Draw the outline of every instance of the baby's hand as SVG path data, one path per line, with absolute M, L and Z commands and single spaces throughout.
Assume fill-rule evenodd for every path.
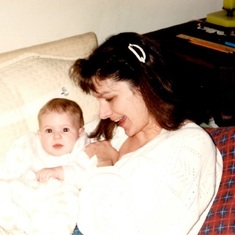
M 85 149 L 85 150 L 89 157 L 96 155 L 98 159 L 98 167 L 105 166 L 111 166 L 115 164 L 118 158 L 119 154 L 115 148 L 113 148 L 109 141 L 96 141 L 96 142 L 89 144 Z
M 60 165 L 60 167 L 46 168 L 42 169 L 37 172 L 36 173 L 36 177 L 39 182 L 46 182 L 51 178 L 57 179 L 62 181 L 63 179 L 64 181 L 64 176 L 63 169 Z

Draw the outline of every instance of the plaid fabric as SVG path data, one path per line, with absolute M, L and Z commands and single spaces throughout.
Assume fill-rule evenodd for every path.
M 233 127 L 206 128 L 206 131 L 210 134 L 214 141 L 216 145 L 220 151 L 223 158 L 223 173 L 221 182 L 218 193 L 203 225 L 198 235 L 208 235 L 223 234 L 230 235 L 235 234 L 235 126 Z

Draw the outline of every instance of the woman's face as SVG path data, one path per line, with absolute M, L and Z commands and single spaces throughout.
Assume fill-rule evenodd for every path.
M 119 81 L 117 82 L 111 79 L 107 79 L 103 81 L 99 81 L 95 80 L 95 84 L 97 91 L 92 93 L 94 97 L 96 97 L 99 102 L 99 115 L 101 119 L 105 119 L 109 118 L 113 121 L 118 123 L 118 125 L 124 128 L 125 132 L 128 136 L 132 136 L 142 131 L 147 130 L 153 123 L 153 119 L 150 115 L 148 111 L 142 96 L 138 90 L 130 87 L 129 82 Z

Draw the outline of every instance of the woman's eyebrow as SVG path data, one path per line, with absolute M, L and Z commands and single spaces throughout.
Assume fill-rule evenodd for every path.
M 93 93 L 95 97 L 101 98 L 102 97 L 105 95 L 109 94 L 111 92 L 109 91 L 104 91 L 100 92 L 95 92 Z

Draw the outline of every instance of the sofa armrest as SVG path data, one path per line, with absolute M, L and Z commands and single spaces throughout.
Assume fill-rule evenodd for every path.
M 0 54 L 0 63 L 7 61 L 26 53 L 35 53 L 45 55 L 76 58 L 81 57 L 85 57 L 89 55 L 94 48 L 96 48 L 98 43 L 97 42 L 97 38 L 95 33 L 93 32 L 89 32 L 82 34 L 73 36 L 66 38 L 41 44 L 12 51 Z

